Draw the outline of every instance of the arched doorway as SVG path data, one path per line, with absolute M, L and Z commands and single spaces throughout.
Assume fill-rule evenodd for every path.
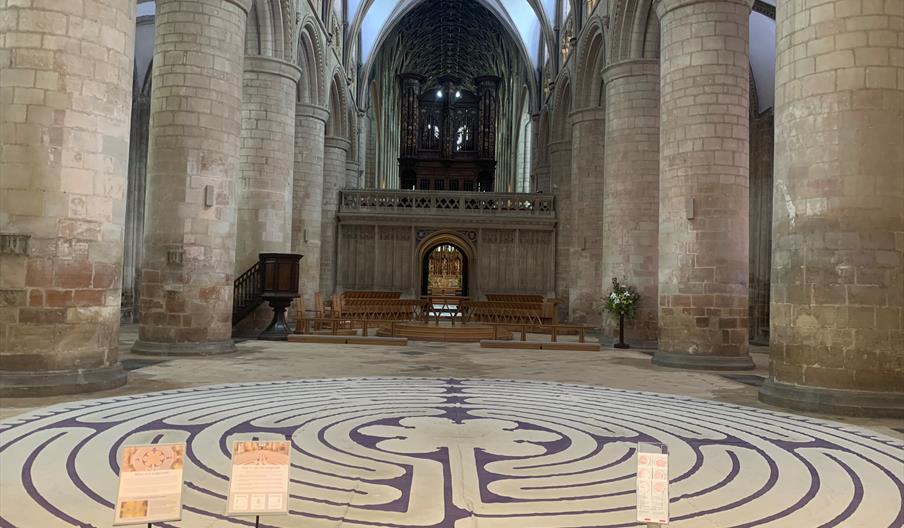
M 455 244 L 448 241 L 444 241 L 432 245 L 424 252 L 422 260 L 422 282 L 421 287 L 422 295 L 445 295 L 468 296 L 468 257 L 466 252 Z

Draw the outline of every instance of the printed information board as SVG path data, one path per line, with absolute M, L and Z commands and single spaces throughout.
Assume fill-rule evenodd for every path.
M 665 524 L 669 522 L 669 505 L 668 454 L 663 454 L 642 452 L 638 451 L 637 458 L 637 520 L 643 522 Z
M 145 524 L 155 522 L 176 521 L 181 520 L 184 458 L 186 445 L 182 444 L 158 444 L 131 446 L 124 447 L 120 460 L 119 486 L 114 515 L 114 525 Z
M 290 441 L 238 441 L 233 444 L 232 459 L 232 468 L 228 501 L 227 513 L 233 515 L 263 515 L 288 513 L 288 488 L 290 461 Z

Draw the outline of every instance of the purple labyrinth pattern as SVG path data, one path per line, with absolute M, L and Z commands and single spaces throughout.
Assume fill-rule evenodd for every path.
M 238 439 L 291 437 L 290 514 L 262 518 L 263 527 L 346 528 L 610 528 L 635 526 L 635 451 L 637 442 L 664 442 L 670 450 L 672 528 L 727 527 L 904 527 L 904 442 L 854 427 L 800 416 L 676 396 L 555 383 L 507 380 L 366 378 L 309 380 L 222 385 L 78 402 L 48 408 L 0 423 L 0 528 L 110 527 L 117 484 L 117 455 L 125 444 L 187 442 L 183 521 L 155 526 L 176 528 L 253 526 L 253 519 L 225 517 L 231 443 Z

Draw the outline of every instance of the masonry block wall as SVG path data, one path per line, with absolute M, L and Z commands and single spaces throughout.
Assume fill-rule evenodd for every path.
M 775 118 L 776 122 L 771 327 L 772 375 L 760 394 L 763 400 L 796 408 L 819 409 L 835 412 L 901 415 L 904 411 L 904 147 L 904 5 L 900 2 L 859 2 L 840 0 L 811 5 L 798 2 L 779 2 L 777 16 L 778 45 Z
M 323 202 L 324 145 L 325 124 L 328 118 L 328 111 L 324 108 L 298 103 L 296 111 L 295 150 L 292 225 L 292 252 L 304 255 L 300 263 L 300 291 L 305 307 L 313 308 L 314 294 L 320 290 L 322 209 Z
M 612 277 L 636 287 L 641 298 L 639 310 L 634 320 L 626 321 L 626 336 L 632 340 L 655 341 L 658 336 L 658 305 L 659 153 L 660 90 L 659 61 L 639 59 L 612 64 L 602 72 L 606 83 L 607 116 L 606 121 L 605 182 L 603 196 L 603 222 L 602 278 L 607 291 Z M 604 331 L 610 335 L 617 335 L 618 322 L 613 316 L 604 320 Z
M 295 107 L 296 85 L 301 72 L 296 66 L 279 59 L 257 56 L 245 57 L 244 67 L 239 195 L 235 273 L 240 274 L 258 261 L 259 252 L 287 252 L 291 251 L 293 164 L 295 152 Z
M 749 84 L 748 29 L 750 2 L 746 0 L 665 0 L 656 5 L 661 24 L 661 87 L 659 255 L 659 349 L 654 361 L 664 365 L 703 368 L 753 368 L 748 352 L 748 288 Z
M 575 111 L 572 115 L 572 164 L 571 213 L 573 218 L 569 268 L 570 282 L 570 300 L 569 313 L 571 321 L 576 323 L 597 324 L 601 321 L 600 307 L 604 289 L 602 276 L 602 245 L 605 130 L 605 108 L 597 107 Z
M 0 394 L 55 394 L 108 388 L 126 383 L 118 357 L 121 275 L 132 83 L 132 62 L 135 25 L 134 4 L 127 0 L 110 1 L 54 2 L 0 0 Z
M 339 209 L 339 192 L 346 182 L 346 163 L 350 142 L 344 138 L 330 136 L 324 139 L 323 189 L 321 231 L 320 236 L 321 243 L 320 264 L 320 291 L 326 300 L 334 293 L 336 282 L 337 233 L 338 225 L 336 216 Z
M 571 283 L 570 270 L 572 235 L 572 227 L 574 216 L 571 211 L 571 178 L 572 144 L 570 138 L 566 140 L 557 140 L 549 144 L 549 177 L 551 192 L 556 195 L 557 206 L 556 255 L 555 291 L 557 296 L 563 303 L 559 305 L 560 315 L 563 320 L 567 320 L 570 300 L 570 292 L 569 287 Z
M 235 258 L 237 191 L 241 126 L 241 108 L 245 23 L 248 5 L 242 0 L 161 0 L 156 3 L 156 27 L 149 141 L 147 212 L 145 230 L 145 251 L 141 275 L 139 339 L 132 350 L 148 354 L 190 354 L 234 351 L 231 320 Z

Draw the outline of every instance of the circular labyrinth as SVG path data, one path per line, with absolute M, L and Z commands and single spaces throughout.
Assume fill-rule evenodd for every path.
M 262 527 L 481 527 L 542 528 L 639 526 L 634 520 L 636 451 L 637 442 L 662 442 L 670 451 L 671 511 L 673 527 L 904 527 L 904 443 L 859 429 L 804 417 L 682 397 L 594 387 L 528 381 L 370 378 L 234 384 L 81 402 L 53 407 L 0 424 L 0 527 L 110 526 L 117 485 L 117 455 L 125 445 L 160 442 L 187 442 L 183 513 L 179 527 L 253 526 L 253 519 L 225 517 L 230 461 L 227 447 L 236 439 L 291 437 L 290 515 L 262 518 Z

